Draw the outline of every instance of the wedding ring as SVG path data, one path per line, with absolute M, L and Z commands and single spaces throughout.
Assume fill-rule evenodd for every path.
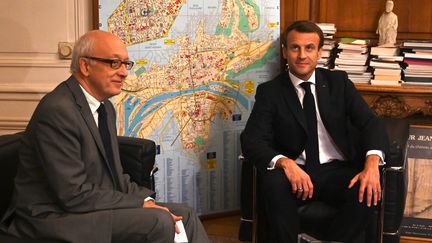
M 303 189 L 301 188 L 296 189 L 299 191 L 303 191 Z

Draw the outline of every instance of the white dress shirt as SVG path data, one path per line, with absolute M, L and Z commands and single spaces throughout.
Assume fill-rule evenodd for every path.
M 326 129 L 322 121 L 318 107 L 318 103 L 317 99 L 315 85 L 316 87 L 315 70 L 310 78 L 310 79 L 305 81 L 298 78 L 289 71 L 289 76 L 293 85 L 294 86 L 301 105 L 303 106 L 303 98 L 305 94 L 304 89 L 300 85 L 301 83 L 306 82 L 310 82 L 311 91 L 314 97 L 317 119 L 318 147 L 319 145 L 319 159 L 321 164 L 327 163 L 333 160 L 339 160 L 343 161 L 345 159 L 342 153 L 336 145 Z M 274 169 L 276 164 L 277 160 L 281 158 L 286 158 L 286 156 L 279 154 L 274 157 L 270 162 L 268 168 L 270 170 Z M 379 164 L 383 164 L 383 152 L 379 150 L 371 150 L 366 152 L 366 156 L 373 154 L 378 155 L 381 159 Z M 296 160 L 296 163 L 300 165 L 304 165 L 306 160 L 306 154 L 304 150 Z
M 99 101 L 91 95 L 80 85 L 79 85 L 83 92 L 86 99 L 88 103 L 92 114 L 97 126 L 98 126 L 98 114 L 97 110 L 102 102 Z
M 102 102 L 99 101 L 94 97 L 87 92 L 81 85 L 79 85 L 83 92 L 86 99 L 88 103 L 92 114 L 96 124 L 98 127 L 98 114 L 97 110 Z M 148 200 L 154 201 L 154 198 L 150 197 L 148 197 L 143 200 L 145 201 L 150 201 Z

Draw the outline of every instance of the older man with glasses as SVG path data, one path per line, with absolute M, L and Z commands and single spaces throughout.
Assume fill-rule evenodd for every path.
M 114 107 L 108 99 L 120 93 L 122 85 L 134 63 L 130 60 L 125 46 L 119 38 L 107 32 L 99 31 L 91 31 L 83 36 L 76 42 L 72 57 L 71 68 L 72 76 L 57 87 L 43 98 L 37 107 L 27 127 L 20 153 L 20 164 L 15 181 L 16 199 L 9 215 L 15 215 L 7 231 L 19 237 L 37 239 L 50 239 L 76 243 L 87 242 L 97 243 L 116 242 L 173 242 L 175 233 L 179 231 L 174 222 L 182 220 L 189 242 L 205 243 L 209 241 L 200 221 L 190 208 L 179 204 L 156 204 L 153 198 L 154 192 L 129 181 L 129 177 L 122 173 L 116 137 L 116 120 Z

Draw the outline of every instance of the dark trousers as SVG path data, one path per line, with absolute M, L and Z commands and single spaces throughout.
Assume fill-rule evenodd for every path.
M 296 242 L 297 236 L 300 232 L 299 214 L 297 210 L 299 206 L 314 201 L 322 201 L 338 208 L 336 216 L 333 220 L 322 225 L 322 232 L 326 232 L 323 239 L 344 242 L 353 242 L 357 235 L 366 228 L 368 220 L 372 217 L 373 207 L 367 207 L 366 200 L 361 203 L 358 202 L 359 182 L 352 188 L 348 189 L 349 181 L 359 172 L 353 168 L 349 167 L 347 162 L 338 161 L 334 161 L 327 164 L 321 165 L 316 177 L 312 179 L 314 187 L 313 198 L 305 200 L 297 199 L 296 195 L 292 193 L 292 188 L 282 169 L 260 172 L 258 181 L 260 193 L 259 200 L 264 203 L 260 207 L 264 212 L 267 231 L 267 236 L 272 238 L 265 242 L 278 242 L 283 243 Z

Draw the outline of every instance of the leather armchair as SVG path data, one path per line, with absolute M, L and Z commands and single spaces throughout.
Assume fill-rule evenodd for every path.
M 118 138 L 121 160 L 125 173 L 128 173 L 133 181 L 139 185 L 147 187 L 154 190 L 154 173 L 158 170 L 154 166 L 156 149 L 154 141 L 144 139 L 118 136 Z M 9 205 L 13 192 L 14 182 L 14 178 L 17 171 L 17 167 L 19 159 L 18 154 L 23 133 L 18 133 L 16 134 L 0 136 L 0 219 L 2 218 Z M 59 241 L 35 240 L 21 239 L 7 235 L 0 231 L 0 242 L 15 243 L 56 243 Z
M 382 184 L 383 192 L 381 204 L 375 213 L 365 232 L 360 232 L 356 243 L 361 242 L 370 243 L 379 242 L 394 243 L 399 242 L 400 236 L 398 231 L 402 220 L 405 203 L 406 191 L 404 170 L 406 143 L 408 138 L 409 125 L 407 120 L 385 118 L 384 121 L 390 144 L 390 147 L 386 154 L 386 165 L 382 168 Z M 241 218 L 239 230 L 239 241 L 266 242 L 266 222 L 259 220 L 264 212 L 259 208 L 259 192 L 256 187 L 257 181 L 260 179 L 252 163 L 244 157 L 240 156 L 240 160 L 242 164 L 241 179 L 241 198 L 240 202 L 241 212 Z M 311 235 L 319 235 L 317 224 L 318 226 L 336 214 L 336 209 L 322 202 L 314 202 L 299 208 L 301 230 Z

